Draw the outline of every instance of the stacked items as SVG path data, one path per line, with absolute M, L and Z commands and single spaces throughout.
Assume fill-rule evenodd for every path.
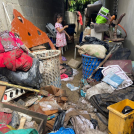
M 37 129 L 38 131 L 39 124 L 35 123 L 37 122 L 33 120 L 31 116 L 15 111 L 10 110 L 12 109 L 0 107 L 0 120 L 1 124 L 0 125 L 1 126 L 0 133 L 2 134 L 6 134 L 4 133 L 8 134 L 21 133 L 23 132 L 25 134 L 30 134 L 30 132 L 35 132 L 33 133 L 38 134 Z

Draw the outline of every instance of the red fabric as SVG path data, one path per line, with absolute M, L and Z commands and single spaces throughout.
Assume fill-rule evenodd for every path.
M 61 76 L 61 80 L 62 79 L 68 78 L 68 75 L 64 74 L 62 74 Z
M 2 44 L 1 43 L 0 41 L 0 53 L 6 52 L 5 51 Z
M 80 16 L 79 21 L 79 22 L 82 26 L 83 25 L 82 16 L 80 12 L 78 10 L 79 18 Z
M 4 133 L 4 134 L 10 131 L 10 129 L 5 125 L 7 124 L 0 124 L 0 132 Z
M 24 52 L 23 50 L 18 48 L 18 49 L 6 52 L 0 54 L 0 67 L 5 67 L 12 71 L 20 70 L 25 71 L 27 71 L 31 68 L 33 60 L 30 56 L 25 53 Z
M 5 112 L 0 112 L 0 122 L 3 123 L 7 124 L 7 125 L 11 122 L 12 118 L 12 114 L 4 113 Z

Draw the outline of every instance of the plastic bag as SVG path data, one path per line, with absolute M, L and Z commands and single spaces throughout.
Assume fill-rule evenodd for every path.
M 99 45 L 103 45 L 107 50 L 108 53 L 109 51 L 109 45 L 105 42 L 98 39 L 94 37 L 87 37 L 87 36 L 83 39 L 85 39 L 85 41 L 80 43 L 80 46 L 82 46 L 86 44 L 94 44 L 97 45 L 95 44 Z
M 0 73 L 4 76 L 11 82 L 14 84 L 22 85 L 23 86 L 27 86 L 35 88 L 40 88 L 40 83 L 42 82 L 42 78 L 40 73 L 39 68 L 40 63 L 39 63 L 38 59 L 33 59 L 33 64 L 29 71 L 25 72 L 21 71 L 17 71 L 15 72 L 11 71 L 6 68 L 0 68 Z
M 44 101 L 39 103 L 40 107 L 41 107 L 42 111 L 55 110 L 61 109 L 61 107 L 57 104 L 56 100 L 52 100 L 54 101 Z
M 99 45 L 95 44 L 97 45 L 84 45 L 80 47 L 85 50 L 87 52 L 88 52 L 89 55 L 92 56 L 102 59 L 104 59 L 106 55 L 107 49 L 103 46 Z M 85 54 L 85 52 L 83 50 L 79 49 L 78 51 L 80 55 Z
M 88 89 L 86 93 L 86 99 L 89 100 L 91 96 L 92 97 L 94 95 L 98 94 L 107 93 L 111 93 L 115 90 L 113 89 L 111 89 L 113 88 L 109 85 L 103 82 L 100 83 Z
M 60 112 L 56 119 L 54 124 L 53 129 L 55 131 L 59 130 L 62 126 L 63 128 L 64 123 L 65 115 L 66 112 L 64 111 L 60 111 Z
M 127 48 L 120 48 L 116 51 L 115 51 L 109 59 L 110 60 L 127 60 L 129 57 L 131 53 L 131 52 L 132 51 Z

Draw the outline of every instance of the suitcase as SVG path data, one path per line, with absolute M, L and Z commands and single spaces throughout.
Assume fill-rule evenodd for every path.
M 55 27 L 50 23 L 48 23 L 47 22 L 46 27 L 52 35 L 56 37 L 57 32 L 56 31 Z

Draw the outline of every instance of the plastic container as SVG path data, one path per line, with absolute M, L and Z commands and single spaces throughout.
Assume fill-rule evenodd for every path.
M 102 61 L 103 60 L 95 57 L 84 55 L 82 55 L 82 60 L 83 68 L 82 66 L 83 72 L 83 78 L 85 79 L 89 78 L 89 77 L 93 72 L 99 65 Z M 92 78 L 96 80 L 96 81 L 100 81 L 101 80 L 103 76 L 101 72 L 102 69 L 99 69 L 93 76 Z
M 133 110 L 134 108 L 134 102 L 127 99 L 126 99 L 122 101 L 112 105 L 107 108 L 109 111 L 109 122 L 108 124 L 109 134 L 132 134 L 134 131 L 134 110 L 131 112 L 127 114 L 123 114 L 122 111 L 126 106 L 128 106 L 132 108 Z

